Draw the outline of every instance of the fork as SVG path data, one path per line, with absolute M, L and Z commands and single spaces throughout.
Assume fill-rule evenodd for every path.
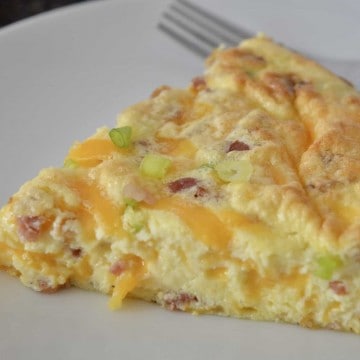
M 187 0 L 175 0 L 163 14 L 162 18 L 158 24 L 158 28 L 173 39 L 190 50 L 190 51 L 203 58 L 208 56 L 212 50 L 220 45 L 231 47 L 236 46 L 243 40 L 254 36 L 255 34 L 216 15 Z M 306 53 L 305 55 L 315 60 L 338 75 L 350 80 L 356 87 L 360 89 L 360 60 L 341 60 L 318 57 L 314 57 Z

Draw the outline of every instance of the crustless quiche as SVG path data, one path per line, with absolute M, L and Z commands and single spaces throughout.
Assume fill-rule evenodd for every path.
M 0 264 L 2 269 L 18 277 L 23 284 L 37 291 L 52 292 L 70 285 L 102 292 L 110 296 L 109 307 L 117 309 L 127 295 L 158 303 L 172 310 L 228 315 L 236 317 L 297 323 L 307 327 L 320 327 L 360 332 L 360 96 L 351 85 L 315 63 L 276 44 L 263 36 L 246 41 L 237 48 L 216 50 L 209 58 L 204 76 L 195 78 L 187 89 L 183 90 L 163 86 L 155 90 L 150 98 L 123 111 L 114 129 L 101 128 L 91 137 L 72 146 L 65 160 L 64 167 L 45 169 L 34 179 L 23 185 L 2 209 L 0 215 Z

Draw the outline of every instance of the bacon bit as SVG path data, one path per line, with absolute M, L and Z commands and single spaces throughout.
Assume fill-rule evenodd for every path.
M 264 78 L 264 82 L 269 88 L 273 90 L 276 95 L 291 97 L 295 96 L 295 87 L 298 81 L 295 78 L 293 74 L 268 73 L 267 73 Z
M 329 282 L 329 288 L 330 288 L 338 295 L 346 295 L 347 293 L 347 289 L 345 285 L 342 281 L 336 280 Z
M 73 249 L 71 248 L 70 250 L 73 256 L 77 258 L 79 258 L 82 254 L 82 250 L 81 248 L 77 248 Z
M 149 205 L 153 205 L 156 201 L 155 197 L 143 186 L 138 183 L 136 179 L 131 179 L 133 180 L 123 187 L 123 194 L 125 198 L 129 198 L 139 202 L 143 201 Z
M 196 191 L 194 195 L 195 198 L 201 197 L 205 196 L 208 192 L 204 187 L 200 186 L 198 186 Z
M 307 90 L 305 89 L 312 90 L 314 86 L 308 81 L 303 80 L 299 78 L 294 74 L 290 73 L 274 73 L 270 72 L 265 75 L 263 79 L 264 83 L 268 88 L 272 90 L 274 95 L 278 97 L 287 97 L 293 99 L 299 90 Z
M 60 285 L 54 288 L 49 286 L 48 282 L 45 280 L 42 279 L 38 280 L 38 285 L 40 289 L 41 292 L 47 294 L 52 294 L 56 292 L 62 288 L 67 287 L 67 284 Z
M 193 86 L 194 90 L 199 91 L 205 89 L 207 85 L 206 81 L 203 76 L 199 76 L 192 79 L 192 88 Z
M 196 296 L 186 293 L 173 294 L 169 293 L 170 294 L 165 294 L 164 299 L 164 303 L 165 307 L 172 311 L 179 310 L 185 310 L 188 305 L 192 302 L 197 302 L 198 298 Z
M 311 314 L 310 314 L 308 315 L 307 315 L 301 319 L 300 318 L 299 324 L 304 327 L 311 329 L 315 328 L 316 324 L 315 324 L 313 319 L 311 318 Z
M 130 265 L 125 261 L 121 260 L 117 260 L 116 262 L 111 265 L 109 270 L 112 274 L 117 276 L 121 275 L 124 271 L 128 269 L 128 265 Z
M 185 189 L 190 188 L 196 185 L 197 185 L 197 179 L 189 177 L 185 178 L 181 178 L 172 182 L 168 184 L 168 188 L 174 193 L 178 192 Z
M 232 143 L 231 143 L 227 152 L 234 151 L 245 151 L 250 149 L 249 145 L 241 141 L 240 141 L 237 140 Z
M 155 89 L 152 93 L 150 97 L 153 98 L 154 98 L 158 96 L 163 92 L 172 89 L 168 86 L 166 85 L 162 85 L 164 86 L 161 86 Z
M 202 197 L 209 192 L 203 187 L 198 185 L 198 180 L 194 178 L 189 177 L 187 178 L 182 178 L 172 182 L 168 184 L 168 187 L 171 192 L 176 193 L 185 189 L 191 188 L 195 186 L 196 186 L 196 189 L 194 195 L 195 198 Z
M 143 140 L 140 140 L 136 143 L 139 144 L 140 146 L 147 147 L 150 145 L 150 142 L 146 140 L 142 139 Z
M 36 241 L 48 222 L 48 218 L 44 216 L 21 216 L 17 218 L 18 231 L 23 241 L 35 242 Z
M 351 105 L 360 106 L 360 96 L 357 96 L 353 95 L 355 96 L 351 96 L 347 99 L 347 103 L 351 106 Z
M 326 327 L 327 329 L 332 330 L 341 330 L 341 325 L 337 322 L 332 322 L 326 325 Z
M 185 123 L 187 119 L 186 118 L 186 113 L 182 110 L 178 110 L 170 116 L 168 120 L 173 122 L 178 125 L 181 125 Z
M 266 62 L 264 58 L 251 52 L 247 50 L 237 48 L 233 48 L 228 50 L 230 57 L 237 58 L 241 61 L 242 61 L 250 65 L 256 66 L 257 67 L 266 65 Z

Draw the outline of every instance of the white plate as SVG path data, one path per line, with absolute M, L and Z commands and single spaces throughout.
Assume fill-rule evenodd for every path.
M 153 88 L 164 83 L 182 87 L 193 77 L 202 72 L 202 61 L 156 30 L 155 26 L 167 0 L 94 2 L 67 8 L 21 22 L 0 30 L 0 163 L 1 169 L 0 203 L 4 204 L 9 196 L 26 180 L 34 176 L 42 167 L 61 164 L 67 149 L 75 139 L 83 139 L 103 124 L 112 125 L 119 110 L 148 96 Z M 72 289 L 50 296 L 34 293 L 6 274 L 0 274 L 0 353 L 2 359 L 148 359 L 291 359 L 358 359 L 360 352 L 360 336 L 324 331 L 312 331 L 289 325 L 246 321 L 210 316 L 192 316 L 188 314 L 168 312 L 156 306 L 128 300 L 120 312 L 109 312 L 106 307 L 107 298 L 101 295 Z M 342 58 L 360 58 L 359 38 L 360 28 L 357 16 L 360 12 L 359 2 L 351 1 L 297 1 L 205 0 L 198 2 L 254 31 L 261 30 L 296 48 L 321 55 Z

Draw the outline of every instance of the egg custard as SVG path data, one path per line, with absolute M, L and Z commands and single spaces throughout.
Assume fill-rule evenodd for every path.
M 127 109 L 119 116 L 116 129 L 101 128 L 89 138 L 72 146 L 62 168 L 46 168 L 34 179 L 23 185 L 2 209 L 0 215 L 0 262 L 2 269 L 18 277 L 23 284 L 37 291 L 52 292 L 70 285 L 110 294 L 109 306 L 113 309 L 119 308 L 124 298 L 130 296 L 158 303 L 169 309 L 293 323 L 313 328 L 318 327 L 360 332 L 360 96 L 351 85 L 315 63 L 278 45 L 263 36 L 246 41 L 237 48 L 216 50 L 208 59 L 205 75 L 194 79 L 186 90 L 161 87 L 155 90 L 149 99 Z

